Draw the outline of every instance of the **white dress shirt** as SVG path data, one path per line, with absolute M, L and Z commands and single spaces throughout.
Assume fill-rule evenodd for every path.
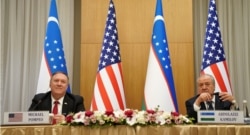
M 201 106 L 199 106 L 194 103 L 193 106 L 193 107 L 196 112 L 200 110 Z M 213 108 L 215 109 L 215 97 L 214 95 L 211 101 L 212 101 Z M 208 109 L 208 104 L 205 102 L 204 101 L 207 111 Z
M 58 113 L 56 114 L 62 114 L 62 108 L 64 97 L 63 97 L 58 100 L 57 101 L 59 102 L 58 107 Z M 56 101 L 51 95 L 52 100 L 51 105 L 52 103 L 51 107 L 52 106 L 51 110 L 53 110 L 54 105 L 54 101 Z

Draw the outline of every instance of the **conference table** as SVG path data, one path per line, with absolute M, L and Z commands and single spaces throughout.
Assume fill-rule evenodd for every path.
M 162 126 L 128 126 L 124 125 L 96 127 L 78 126 L 73 126 L 53 125 L 29 125 L 25 126 L 1 126 L 0 129 L 1 135 L 250 135 L 250 125 L 182 125 Z

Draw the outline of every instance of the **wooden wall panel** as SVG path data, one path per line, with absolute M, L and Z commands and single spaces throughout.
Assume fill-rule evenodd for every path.
M 148 60 L 149 48 L 151 41 L 156 0 L 149 1 L 141 0 L 128 0 L 124 1 L 120 0 L 113 0 L 115 5 L 117 18 L 117 24 L 120 44 L 122 64 L 124 79 L 125 94 L 127 106 L 129 108 L 140 109 L 143 98 L 144 85 Z M 185 100 L 194 95 L 194 75 L 193 48 L 193 37 L 192 14 L 192 0 L 163 0 L 163 6 L 168 38 L 175 85 L 180 113 L 184 114 L 186 113 L 184 104 Z M 81 33 L 81 88 L 80 93 L 85 99 L 85 105 L 87 109 L 89 109 L 93 92 L 95 78 L 100 54 L 107 14 L 109 0 L 82 0 Z
M 175 87 L 177 95 L 179 110 L 182 114 L 186 113 L 185 106 L 185 104 L 184 104 L 186 100 L 194 95 L 194 69 L 193 62 L 194 64 L 193 55 L 193 43 L 170 43 L 170 49 L 173 74 L 174 75 Z

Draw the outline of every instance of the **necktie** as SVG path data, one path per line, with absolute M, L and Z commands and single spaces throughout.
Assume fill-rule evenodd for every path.
M 207 101 L 208 108 L 206 109 L 209 110 L 214 110 L 213 106 L 212 102 L 213 103 L 212 101 Z
M 54 101 L 54 106 L 52 111 L 55 116 L 58 112 L 58 106 L 59 102 L 58 101 Z M 56 120 L 54 118 L 52 124 L 56 124 Z

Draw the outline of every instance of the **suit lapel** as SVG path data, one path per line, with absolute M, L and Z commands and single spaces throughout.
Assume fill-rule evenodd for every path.
M 203 102 L 199 105 L 201 106 L 200 110 L 206 110 L 206 107 L 204 102 Z
M 221 100 L 219 99 L 219 95 L 215 95 L 215 109 L 218 110 L 223 110 L 223 104 L 221 104 Z
M 46 93 L 46 94 L 42 100 L 43 100 L 42 103 L 41 107 L 38 109 L 43 110 L 49 110 L 50 114 L 51 112 L 51 107 L 52 109 L 51 101 L 52 103 L 51 98 L 51 92 L 50 92 Z
M 62 113 L 63 115 L 67 115 L 69 112 L 70 114 L 69 110 L 72 110 L 73 104 L 73 102 L 71 98 L 68 98 L 70 97 L 66 94 L 63 101 L 62 109 Z

